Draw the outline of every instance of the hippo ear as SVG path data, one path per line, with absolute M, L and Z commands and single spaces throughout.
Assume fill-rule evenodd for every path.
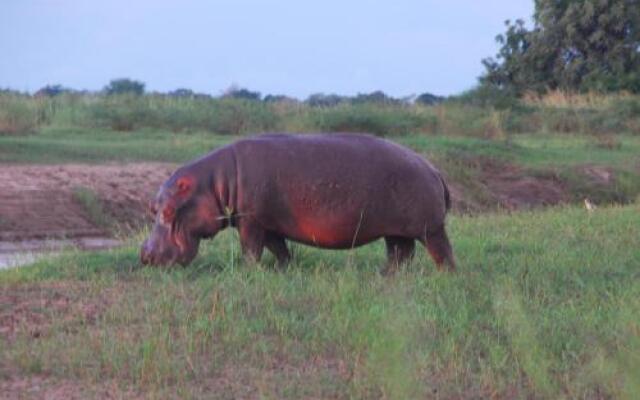
M 177 180 L 177 184 L 178 193 L 183 194 L 184 194 L 190 190 L 193 185 L 193 181 L 190 178 L 186 177 L 182 177 Z

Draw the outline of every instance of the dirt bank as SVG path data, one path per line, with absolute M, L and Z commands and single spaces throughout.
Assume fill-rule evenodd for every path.
M 138 163 L 119 165 L 81 165 L 73 164 L 50 166 L 25 166 L 3 165 L 0 169 L 0 241 L 20 241 L 34 239 L 92 237 L 109 236 L 111 227 L 137 227 L 144 220 L 146 204 L 175 167 L 169 164 L 149 163 Z M 96 200 L 96 205 L 84 203 L 78 197 L 79 192 L 92 194 Z M 103 213 L 105 220 L 116 222 L 107 227 L 99 223 L 100 216 L 95 213 Z

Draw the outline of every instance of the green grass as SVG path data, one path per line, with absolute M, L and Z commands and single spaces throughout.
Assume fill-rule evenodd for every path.
M 126 132 L 114 132 L 110 130 L 71 128 L 44 128 L 40 134 L 19 136 L 0 136 L 0 162 L 49 164 L 47 163 L 81 162 L 97 163 L 112 161 L 153 161 L 184 162 L 242 137 L 201 132 L 175 134 L 167 131 L 145 130 Z M 619 147 L 612 149 L 600 147 L 597 137 L 581 135 L 518 134 L 510 136 L 509 141 L 457 136 L 415 134 L 394 137 L 393 140 L 424 153 L 436 156 L 479 156 L 512 162 L 526 167 L 567 166 L 587 163 L 614 166 L 634 165 L 640 161 L 640 136 L 615 136 Z
M 22 374 L 43 374 L 89 386 L 108 381 L 151 397 L 357 398 L 634 398 L 640 383 L 640 205 L 601 208 L 590 214 L 581 208 L 560 208 L 537 212 L 450 218 L 449 227 L 460 269 L 456 274 L 437 273 L 422 250 L 414 261 L 392 278 L 383 278 L 376 272 L 385 259 L 381 242 L 351 251 L 325 251 L 294 245 L 294 262 L 286 272 L 277 272 L 269 255 L 261 265 L 248 265 L 240 260 L 236 233 L 230 230 L 205 245 L 192 267 L 166 270 L 138 267 L 136 247 L 142 236 L 133 238 L 131 247 L 93 254 L 71 253 L 41 261 L 31 266 L 0 272 L 0 292 L 25 298 L 21 313 L 27 317 L 13 337 L 0 340 L 0 369 L 14 367 Z M 42 300 L 67 296 L 71 305 L 65 308 Z M 2 312 L 17 311 L 6 303 Z
M 510 136 L 508 141 L 502 141 L 463 137 L 417 135 L 394 138 L 393 140 L 418 150 L 436 155 L 449 153 L 453 156 L 460 155 L 478 156 L 515 163 L 524 167 L 535 168 L 554 166 L 573 166 L 583 164 L 589 164 L 613 166 L 625 166 L 634 165 L 640 162 L 640 138 L 636 136 L 630 136 L 620 135 L 616 137 L 619 147 L 614 149 L 605 148 L 598 146 L 599 141 L 597 137 L 582 135 L 520 134 Z
M 40 134 L 24 136 L 0 136 L 0 162 L 11 163 L 50 164 L 72 162 L 90 163 L 148 161 L 183 162 L 203 154 L 232 140 L 232 137 L 200 133 L 184 134 L 174 134 L 169 132 L 145 130 L 132 132 L 115 132 L 103 129 L 45 128 Z

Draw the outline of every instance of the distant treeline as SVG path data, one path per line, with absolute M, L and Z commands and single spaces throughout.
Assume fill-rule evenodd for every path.
M 535 132 L 604 134 L 627 133 L 640 134 L 640 96 L 622 93 L 604 95 L 595 93 L 573 94 L 555 91 L 542 95 L 530 92 L 517 97 L 504 90 L 485 85 L 457 96 L 444 98 L 426 93 L 416 98 L 395 99 L 380 91 L 351 97 L 326 94 L 315 94 L 302 101 L 283 96 L 261 94 L 247 89 L 233 87 L 218 97 L 200 94 L 187 89 L 180 89 L 167 93 L 145 93 L 145 84 L 129 79 L 119 79 L 113 81 L 100 92 L 74 91 L 58 85 L 45 87 L 33 95 L 4 90 L 0 92 L 0 134 L 16 134 L 35 133 L 46 127 L 131 131 L 141 129 L 162 130 L 183 133 L 198 131 L 236 135 L 259 132 L 279 131 L 288 132 L 366 132 L 381 136 L 415 134 L 467 135 L 505 140 L 511 133 L 531 133 Z
M 303 101 L 293 97 L 277 94 L 268 94 L 263 96 L 260 92 L 251 90 L 233 85 L 218 96 L 205 93 L 199 93 L 187 88 L 180 88 L 166 92 L 145 92 L 146 83 L 128 78 L 120 78 L 113 80 L 100 91 L 78 90 L 66 87 L 60 84 L 47 85 L 36 91 L 32 96 L 39 97 L 53 97 L 65 94 L 88 95 L 142 95 L 147 94 L 157 96 L 166 96 L 174 98 L 219 99 L 238 99 L 271 102 L 290 102 L 294 103 L 301 102 L 313 106 L 332 106 L 345 103 L 375 103 L 388 104 L 415 103 L 431 105 L 443 102 L 447 98 L 426 92 L 419 95 L 412 95 L 401 98 L 395 98 L 381 91 L 376 91 L 369 93 L 360 93 L 355 96 L 347 96 L 335 94 L 316 93 L 311 95 Z M 0 88 L 0 93 L 30 96 L 29 93 Z

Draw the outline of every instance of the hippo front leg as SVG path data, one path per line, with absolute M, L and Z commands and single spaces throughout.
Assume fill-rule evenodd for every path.
M 245 219 L 238 224 L 238 229 L 240 238 L 240 242 L 243 255 L 249 262 L 259 262 L 264 248 L 266 232 L 260 225 L 248 219 Z

